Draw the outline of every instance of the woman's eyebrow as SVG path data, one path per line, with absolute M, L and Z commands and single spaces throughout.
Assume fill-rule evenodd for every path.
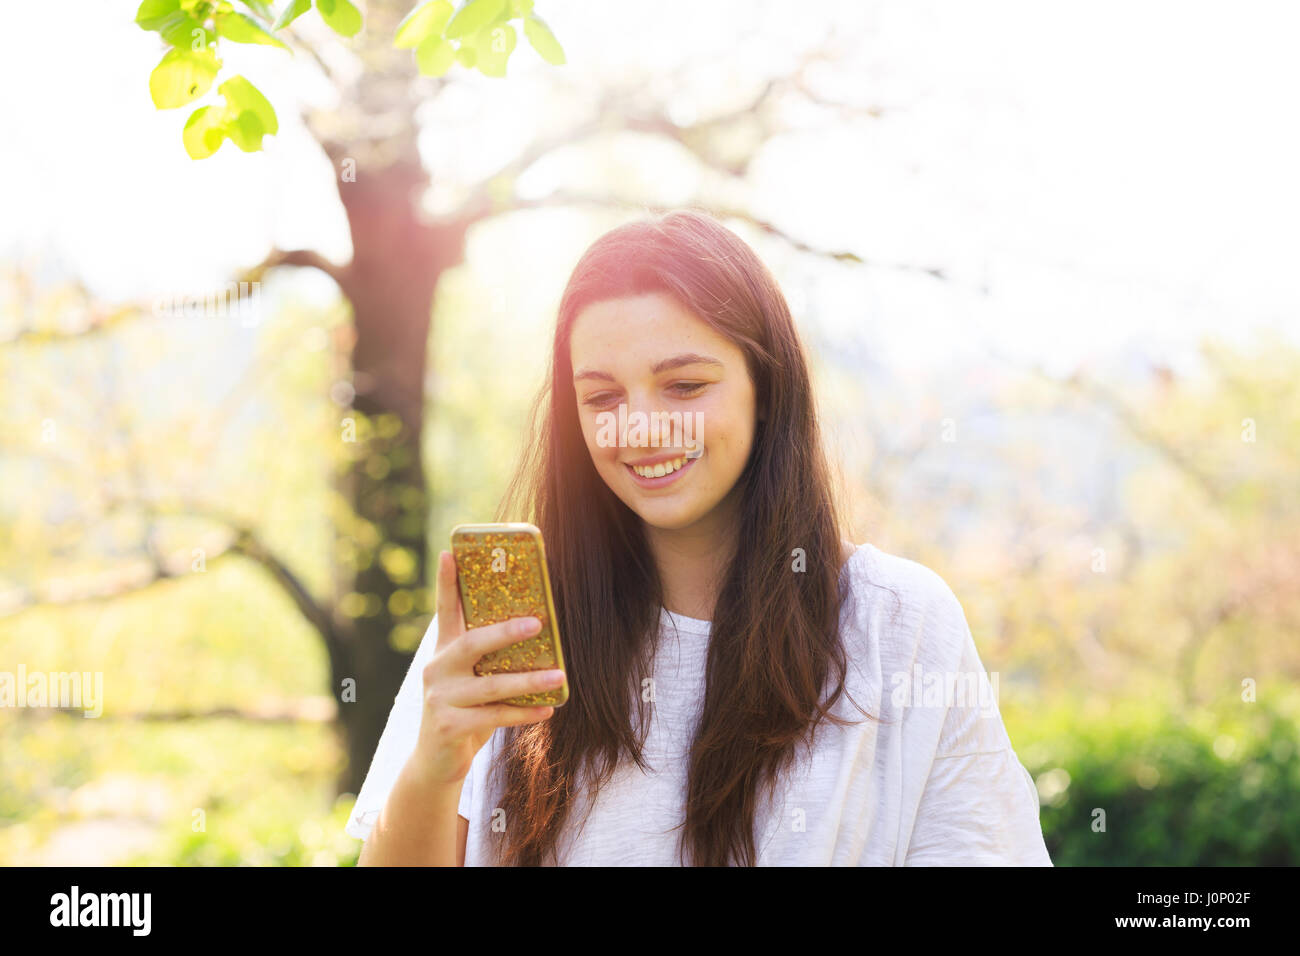
M 651 374 L 657 374 L 663 371 L 689 365 L 700 364 L 716 365 L 722 367 L 723 363 L 714 357 L 695 353 L 685 353 L 658 361 L 651 368 Z M 614 377 L 607 372 L 599 370 L 582 368 L 573 377 L 574 382 L 585 379 L 597 379 L 611 382 L 615 381 Z
M 710 356 L 693 353 L 684 353 L 655 363 L 651 370 L 652 374 L 657 374 L 662 371 L 688 365 L 701 364 L 709 364 L 716 365 L 721 367 L 723 363 L 717 359 Z

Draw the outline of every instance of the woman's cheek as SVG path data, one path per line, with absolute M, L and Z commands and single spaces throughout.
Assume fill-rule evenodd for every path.
M 726 404 L 717 396 L 711 396 L 708 400 L 695 404 L 688 413 L 691 417 L 695 440 L 706 447 L 708 447 L 725 438 L 727 426 Z
M 746 422 L 739 418 L 732 418 L 725 422 L 720 429 L 722 433 L 714 436 L 717 441 L 717 460 L 721 470 L 732 478 L 737 477 L 742 470 L 748 455 L 752 437 Z
M 582 429 L 584 441 L 593 459 L 599 461 L 609 450 L 601 446 L 599 439 L 599 430 L 594 416 L 587 412 L 583 412 L 580 417 L 580 425 Z

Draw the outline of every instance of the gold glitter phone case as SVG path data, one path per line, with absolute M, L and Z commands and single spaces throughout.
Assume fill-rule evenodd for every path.
M 542 621 L 542 630 L 534 636 L 483 656 L 474 667 L 476 675 L 564 668 L 562 653 L 541 533 L 537 527 L 526 523 L 459 524 L 451 532 L 452 551 L 456 565 L 466 628 L 476 628 L 519 617 L 536 616 Z M 506 699 L 502 702 L 522 706 L 561 706 L 569 699 L 568 680 L 558 689 Z

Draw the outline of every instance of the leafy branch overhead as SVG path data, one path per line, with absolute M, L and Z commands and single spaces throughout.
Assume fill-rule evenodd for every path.
M 158 33 L 169 48 L 149 77 L 152 100 L 158 109 L 175 109 L 192 103 L 210 91 L 222 69 L 220 41 L 273 46 L 293 52 L 278 34 L 313 7 L 313 0 L 290 0 L 277 15 L 270 3 L 263 0 L 142 0 L 134 21 L 144 30 Z M 524 34 L 540 56 L 553 65 L 565 64 L 564 51 L 546 23 L 533 13 L 534 0 L 469 0 L 455 7 L 450 0 L 428 0 L 417 5 L 396 27 L 393 46 L 413 50 L 420 74 L 441 77 L 457 62 L 491 77 L 504 77 L 509 58 L 517 44 L 518 33 L 510 21 L 520 20 Z M 186 150 L 193 159 L 209 158 L 229 139 L 245 153 L 263 149 L 263 136 L 277 134 L 278 120 L 270 101 L 243 75 L 232 75 L 216 88 L 223 102 L 200 106 L 188 117 L 182 137 Z M 349 0 L 314 0 L 314 7 L 324 23 L 343 38 L 355 37 L 363 28 L 363 13 Z

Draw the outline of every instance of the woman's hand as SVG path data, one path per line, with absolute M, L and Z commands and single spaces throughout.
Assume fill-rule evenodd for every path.
M 474 757 L 498 726 L 532 723 L 549 718 L 554 712 L 554 706 L 519 706 L 497 702 L 507 698 L 555 689 L 563 685 L 563 671 L 551 670 L 481 676 L 474 674 L 475 663 L 486 653 L 506 647 L 540 632 L 541 623 L 536 617 L 518 618 L 474 629 L 465 628 L 454 560 L 445 550 L 439 556 L 437 591 L 438 632 L 435 655 L 423 670 L 424 703 L 416 748 L 409 764 L 423 779 L 438 785 L 459 784 L 467 775 Z

